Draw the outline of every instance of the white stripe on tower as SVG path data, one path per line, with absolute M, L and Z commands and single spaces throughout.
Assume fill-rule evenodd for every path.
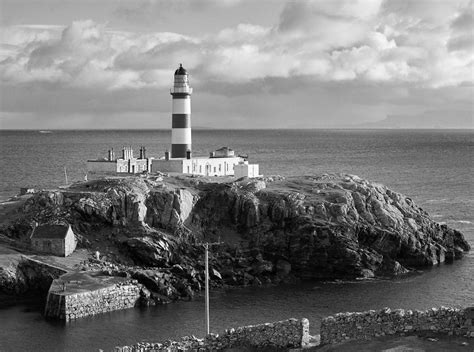
M 175 99 L 173 97 L 172 106 L 172 113 L 175 114 L 191 114 L 191 101 L 189 95 L 187 98 Z
M 191 128 L 173 128 L 172 131 L 172 144 L 190 144 L 191 138 Z
M 172 113 L 171 158 L 186 158 L 187 151 L 191 151 L 192 144 L 191 141 L 191 100 L 192 88 L 189 87 L 188 75 L 186 70 L 181 66 L 175 71 L 174 80 L 174 85 L 170 92 L 172 96 Z

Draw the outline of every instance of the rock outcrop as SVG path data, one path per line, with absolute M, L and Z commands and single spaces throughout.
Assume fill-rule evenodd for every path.
M 48 290 L 52 281 L 67 271 L 51 265 L 50 265 L 19 255 L 9 260 L 8 264 L 0 266 L 0 293 L 11 294 L 40 293 L 45 294 Z
M 324 176 L 293 177 L 266 183 L 266 187 L 257 184 L 263 181 L 244 181 L 231 184 L 216 185 L 212 192 L 206 192 L 196 205 L 196 218 L 201 220 L 200 227 L 219 234 L 235 227 L 241 234 L 247 248 L 257 249 L 267 258 L 275 262 L 282 259 L 290 263 L 293 272 L 308 278 L 329 278 L 372 277 L 381 275 L 405 273 L 408 268 L 433 265 L 459 258 L 470 248 L 460 232 L 433 221 L 426 212 L 416 205 L 412 200 L 381 185 L 371 183 L 352 175 L 322 175 Z
M 23 207 L 24 218 L 16 224 L 24 232 L 25 225 L 35 221 L 40 222 L 69 221 L 77 233 L 90 241 L 100 241 L 105 227 L 109 229 L 109 238 L 130 261 L 143 267 L 173 269 L 173 275 L 187 280 L 187 286 L 175 288 L 183 296 L 189 294 L 187 288 L 198 289 L 202 283 L 201 276 L 191 270 L 202 273 L 203 266 L 201 241 L 219 241 L 225 243 L 214 248 L 211 255 L 211 277 L 217 282 L 238 285 L 281 281 L 289 277 L 325 279 L 386 276 L 405 273 L 416 267 L 430 266 L 460 258 L 470 248 L 460 232 L 432 220 L 429 215 L 409 198 L 378 184 L 372 183 L 352 175 L 323 175 L 319 176 L 281 177 L 223 182 L 214 182 L 210 179 L 181 176 L 155 179 L 135 177 L 106 179 L 81 183 L 67 189 L 41 192 L 27 201 Z M 152 277 L 159 292 L 166 292 L 166 285 L 146 273 L 135 273 L 141 283 Z M 20 238 L 13 227 L 7 231 L 10 236 Z

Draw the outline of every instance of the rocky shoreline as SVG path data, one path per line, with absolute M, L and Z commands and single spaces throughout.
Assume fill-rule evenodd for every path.
M 387 188 L 352 175 L 326 175 L 286 177 L 275 176 L 258 179 L 221 179 L 198 177 L 157 175 L 142 177 L 117 177 L 78 183 L 64 189 L 41 191 L 31 196 L 18 208 L 12 220 L 0 227 L 4 242 L 21 249 L 28 245 L 28 236 L 34 223 L 70 223 L 82 247 L 88 251 L 89 257 L 74 266 L 74 270 L 135 279 L 147 289 L 145 305 L 166 303 L 179 299 L 190 299 L 204 287 L 203 242 L 221 242 L 210 253 L 211 285 L 216 287 L 275 284 L 304 279 L 324 280 L 389 277 L 409 273 L 415 269 L 439 264 L 461 258 L 470 248 L 460 232 L 435 222 L 409 198 Z M 20 270 L 2 267 L 0 271 L 0 291 L 9 293 L 25 291 L 26 287 Z M 101 251 L 100 261 L 92 258 L 94 251 Z

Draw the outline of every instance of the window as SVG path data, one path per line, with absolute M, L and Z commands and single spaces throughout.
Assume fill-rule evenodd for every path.
M 221 164 L 219 164 L 219 172 L 221 172 Z
M 199 168 L 199 173 L 202 173 L 202 165 L 200 165 Z
M 214 174 L 216 171 L 216 167 L 214 167 Z

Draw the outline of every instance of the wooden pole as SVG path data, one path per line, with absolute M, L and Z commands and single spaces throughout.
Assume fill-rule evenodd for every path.
M 209 312 L 209 270 L 208 255 L 208 251 L 209 245 L 207 242 L 205 245 L 204 243 L 205 253 L 205 300 L 206 320 L 206 335 L 209 335 L 210 331 L 210 324 L 209 319 L 210 321 Z
M 64 167 L 64 171 L 65 177 L 66 185 L 68 185 L 68 180 L 66 167 Z

